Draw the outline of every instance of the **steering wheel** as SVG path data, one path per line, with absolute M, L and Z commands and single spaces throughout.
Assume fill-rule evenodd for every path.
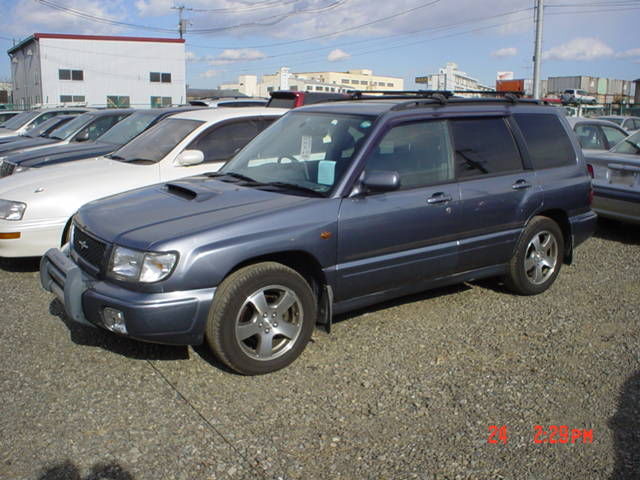
M 281 156 L 280 156 L 277 161 L 278 164 L 282 164 L 282 159 L 287 159 L 291 160 L 292 163 L 301 164 L 303 165 L 305 180 L 310 181 L 310 176 L 307 163 L 306 162 L 302 162 L 293 156 L 291 155 L 286 154 Z

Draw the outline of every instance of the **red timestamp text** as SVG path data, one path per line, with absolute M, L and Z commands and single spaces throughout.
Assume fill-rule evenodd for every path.
M 540 425 L 535 425 L 532 441 L 536 444 L 574 444 L 578 443 L 589 444 L 593 443 L 593 429 L 570 428 L 566 425 L 550 425 L 547 427 Z M 499 426 L 495 425 L 488 426 L 489 434 L 486 442 L 492 444 L 508 444 L 508 430 L 506 425 Z
M 566 425 L 550 425 L 546 428 L 540 425 L 535 425 L 533 440 L 535 444 L 542 444 L 546 443 L 550 444 L 587 443 L 593 443 L 593 429 L 586 429 L 570 428 Z

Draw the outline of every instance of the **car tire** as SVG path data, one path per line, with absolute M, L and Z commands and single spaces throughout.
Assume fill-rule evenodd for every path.
M 295 270 L 276 262 L 264 262 L 245 267 L 229 275 L 216 290 L 206 326 L 206 339 L 215 356 L 235 372 L 245 375 L 256 375 L 269 373 L 285 367 L 294 361 L 302 352 L 310 339 L 316 322 L 317 302 L 309 283 Z
M 546 217 L 536 216 L 531 220 L 522 233 L 508 266 L 508 271 L 505 277 L 505 285 L 511 290 L 521 295 L 533 295 L 541 293 L 548 289 L 555 280 L 560 270 L 563 261 L 564 243 L 562 231 L 556 222 Z

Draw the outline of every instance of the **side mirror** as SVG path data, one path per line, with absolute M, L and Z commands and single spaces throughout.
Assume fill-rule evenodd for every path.
M 77 135 L 76 136 L 74 140 L 77 142 L 83 142 L 89 140 L 89 133 L 88 129 L 86 129 L 82 131 Z
M 367 173 L 366 171 L 362 184 L 366 190 L 380 192 L 385 192 L 397 190 L 401 184 L 399 173 L 396 171 L 372 171 Z
M 180 153 L 176 159 L 177 163 L 182 166 L 188 166 L 200 164 L 204 161 L 204 155 L 202 151 L 198 150 L 185 150 Z

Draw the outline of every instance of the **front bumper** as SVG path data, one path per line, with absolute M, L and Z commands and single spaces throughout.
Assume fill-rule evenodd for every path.
M 50 249 L 42 258 L 40 266 L 40 279 L 43 288 L 55 294 L 62 303 L 69 318 L 84 325 L 104 327 L 102 316 L 104 308 L 109 307 L 123 313 L 127 332 L 125 336 L 148 342 L 178 345 L 194 345 L 202 343 L 208 314 L 216 289 L 212 288 L 197 290 L 162 293 L 148 293 L 132 291 L 111 283 L 91 277 L 69 258 L 66 250 Z
M 55 219 L 35 220 L 27 221 L 23 220 L 17 221 L 0 220 L 0 233 L 20 233 L 20 237 L 16 239 L 0 239 L 0 257 L 14 258 L 19 257 L 23 257 L 42 256 L 48 249 L 61 244 L 64 229 L 68 221 L 68 218 L 53 218 Z

